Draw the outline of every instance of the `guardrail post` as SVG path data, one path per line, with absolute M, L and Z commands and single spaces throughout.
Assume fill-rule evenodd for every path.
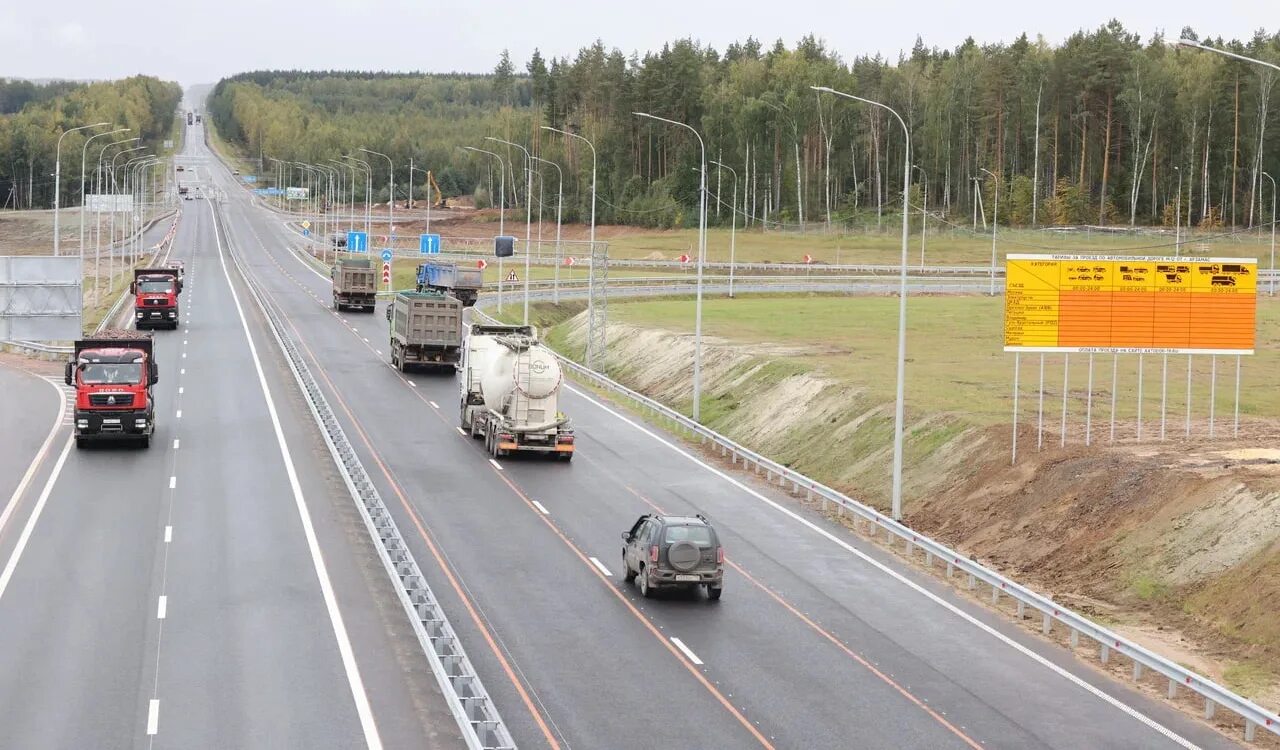
M 1017 601 L 1017 617 L 1020 621 L 1025 618 L 1025 602 L 1021 600 Z
M 1134 661 L 1133 664 L 1132 676 L 1134 681 L 1140 680 L 1142 676 L 1143 671 L 1143 667 L 1141 663 Z
M 1174 679 L 1170 678 L 1169 681 L 1167 693 L 1167 696 L 1170 700 L 1175 699 L 1177 694 L 1178 684 Z
M 910 558 L 913 551 L 913 542 L 909 539 L 904 538 L 904 552 L 907 557 Z
M 1105 644 L 1100 644 L 1100 661 L 1104 664 L 1109 663 L 1110 652 L 1110 648 Z
M 934 558 L 932 552 L 926 550 L 925 560 L 926 566 L 931 568 L 933 564 L 933 560 Z
M 1051 627 L 1052 621 L 1050 616 L 1047 612 L 1042 615 L 1042 634 L 1048 635 L 1051 631 Z
M 1204 711 L 1203 715 L 1205 720 L 1211 720 L 1215 713 L 1216 705 L 1212 699 L 1206 698 L 1205 701 Z
M 948 562 L 946 566 L 946 576 L 948 579 L 952 577 L 954 572 L 954 566 L 952 562 Z
M 968 574 L 968 589 L 972 590 L 976 588 L 976 584 L 977 582 L 975 576 L 972 574 Z
M 1246 742 L 1252 742 L 1255 738 L 1255 734 L 1256 724 L 1246 719 L 1245 722 L 1245 728 L 1244 737 Z
M 992 606 L 998 604 L 1000 596 L 1000 589 L 993 584 L 992 587 L 992 594 L 991 598 L 992 602 Z
M 1079 632 L 1073 628 L 1070 633 L 1070 645 L 1072 649 L 1078 648 L 1079 644 Z

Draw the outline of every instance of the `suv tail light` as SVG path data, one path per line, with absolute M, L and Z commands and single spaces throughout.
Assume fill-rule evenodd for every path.
M 651 545 L 649 552 L 649 556 L 650 562 L 657 563 L 659 559 L 659 547 L 656 545 Z
M 716 560 L 717 564 L 723 564 L 724 560 L 724 552 L 723 547 L 717 547 L 716 554 Z

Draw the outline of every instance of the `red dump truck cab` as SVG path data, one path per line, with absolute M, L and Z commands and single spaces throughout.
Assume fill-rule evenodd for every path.
M 152 387 L 158 380 L 158 367 L 153 358 L 152 335 L 122 330 L 108 330 L 93 337 L 76 341 L 72 358 L 65 366 L 65 383 L 75 388 L 74 431 L 77 447 L 81 448 L 90 442 L 102 440 L 129 440 L 148 447 L 155 426 Z
M 176 329 L 179 324 L 179 296 L 182 289 L 181 272 L 174 268 L 135 269 L 131 292 L 135 297 L 135 325 L 137 329 L 161 327 Z

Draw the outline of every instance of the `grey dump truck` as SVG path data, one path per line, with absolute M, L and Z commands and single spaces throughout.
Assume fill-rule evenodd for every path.
M 331 269 L 333 301 L 333 310 L 352 308 L 373 312 L 376 300 L 376 276 L 371 259 L 339 259 Z
M 453 371 L 460 360 L 463 329 L 463 304 L 456 298 L 438 291 L 415 292 L 403 291 L 398 293 L 386 309 L 390 327 L 390 363 L 402 372 L 416 366 Z
M 418 266 L 417 291 L 421 292 L 431 290 L 441 291 L 455 296 L 467 307 L 474 306 L 483 284 L 483 273 L 480 268 L 460 266 L 456 263 L 446 262 L 427 262 Z

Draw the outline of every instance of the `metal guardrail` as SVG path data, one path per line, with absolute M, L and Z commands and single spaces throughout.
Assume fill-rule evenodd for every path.
M 273 336 L 281 348 L 338 469 L 359 511 L 384 567 L 425 654 L 445 699 L 470 750 L 514 750 L 516 745 L 466 653 L 462 644 L 407 546 L 395 522 L 295 343 L 281 322 L 273 303 L 258 291 L 257 284 L 232 252 L 231 257 L 251 293 L 264 313 Z
M 1168 678 L 1168 698 L 1175 698 L 1180 687 L 1204 697 L 1206 718 L 1211 718 L 1219 705 L 1241 717 L 1245 721 L 1244 739 L 1252 742 L 1258 726 L 1280 737 L 1280 715 L 1271 712 L 1205 677 L 1155 653 L 942 544 L 821 483 L 756 452 L 662 404 L 556 353 L 556 358 L 573 375 L 593 387 L 624 398 L 652 417 L 667 420 L 686 436 L 716 447 L 722 457 L 729 457 L 732 464 L 756 474 L 763 472 L 768 480 L 808 499 L 819 497 L 825 511 L 830 504 L 864 522 L 872 538 L 880 531 L 902 541 L 908 558 L 917 549 L 923 550 L 928 568 L 940 560 L 945 564 L 947 579 L 958 571 L 968 576 L 968 589 L 976 589 L 979 583 L 990 587 L 993 605 L 1004 595 L 1016 601 L 1018 619 L 1024 619 L 1027 608 L 1040 612 L 1042 633 L 1049 634 L 1055 622 L 1067 628 L 1074 646 L 1081 634 L 1098 644 L 1100 661 L 1107 662 L 1113 651 L 1132 660 L 1135 681 L 1146 669 Z M 498 321 L 477 308 L 494 304 L 494 295 L 482 295 L 473 312 L 493 323 Z

